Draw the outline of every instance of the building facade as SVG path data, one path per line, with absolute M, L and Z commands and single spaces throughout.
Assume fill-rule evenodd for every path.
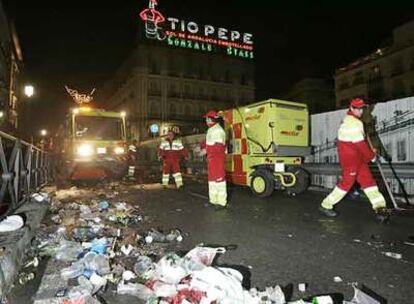
M 392 39 L 392 44 L 369 55 L 355 61 L 345 67 L 337 69 L 335 73 L 335 82 L 336 104 L 336 108 L 343 108 L 347 107 L 351 98 L 356 97 L 363 97 L 373 102 L 377 102 L 412 96 L 414 95 L 414 20 L 394 29 Z
M 329 84 L 325 79 L 319 78 L 304 78 L 299 81 L 293 85 L 289 92 L 284 96 L 284 99 L 296 102 L 306 103 L 311 114 L 323 112 L 335 109 L 335 99 L 333 86 L 329 85 Z
M 21 93 L 20 90 L 19 75 L 21 74 L 22 64 L 22 55 L 17 35 L 13 24 L 9 21 L 7 17 L 1 1 L 0 2 L 0 130 L 10 133 L 16 133 L 18 126 L 18 101 Z
M 101 91 L 100 98 L 109 108 L 127 111 L 131 134 L 132 138 L 141 141 L 152 137 L 165 135 L 167 131 L 171 129 L 183 135 L 198 133 L 204 130 L 203 115 L 210 110 L 223 110 L 234 106 L 253 102 L 255 97 L 254 70 L 253 61 L 229 56 L 212 52 L 200 52 L 189 49 L 172 47 L 149 42 L 139 44 L 129 57 L 118 70 L 113 78 L 107 82 Z

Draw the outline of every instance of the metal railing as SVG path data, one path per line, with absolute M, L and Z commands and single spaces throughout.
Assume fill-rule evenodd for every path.
M 405 178 L 414 179 L 414 163 L 394 163 L 390 166 L 389 164 L 384 164 L 383 168 L 384 174 L 386 178 L 391 178 L 395 177 L 394 174 L 401 178 Z M 304 163 L 303 166 L 309 173 L 314 174 L 337 176 L 341 175 L 341 166 L 337 163 Z M 378 167 L 373 164 L 370 167 L 373 174 L 379 174 Z
M 55 175 L 52 155 L 38 148 L 31 144 L 0 131 L 0 170 L 1 176 L 0 185 L 0 220 L 11 214 L 29 200 L 31 194 L 53 180 Z

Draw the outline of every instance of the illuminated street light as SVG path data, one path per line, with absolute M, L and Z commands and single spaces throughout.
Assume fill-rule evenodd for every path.
M 0 111 L 0 119 L 4 117 L 4 112 L 2 111 Z
M 24 94 L 28 97 L 30 98 L 31 97 L 34 95 L 34 87 L 31 85 L 26 85 L 24 88 Z
M 46 129 L 42 129 L 40 132 L 40 135 L 44 137 L 45 136 L 47 135 L 47 130 Z
M 120 113 L 121 117 L 126 117 L 126 113 L 127 112 L 123 111 Z

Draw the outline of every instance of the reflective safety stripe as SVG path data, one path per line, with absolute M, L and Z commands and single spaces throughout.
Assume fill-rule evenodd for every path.
M 182 174 L 180 173 L 176 173 L 174 174 L 173 175 L 174 179 L 177 187 L 179 188 L 179 187 L 183 186 Z
M 169 179 L 169 174 L 163 174 L 162 177 L 162 184 L 164 185 L 168 185 Z
M 371 204 L 373 209 L 375 210 L 379 208 L 384 208 L 386 207 L 386 203 L 385 199 L 379 190 L 377 186 L 372 186 L 374 187 L 371 187 L 364 189 L 364 191 L 369 200 Z
M 162 150 L 174 150 L 178 151 L 184 149 L 184 147 L 181 141 L 179 140 L 174 140 L 171 146 L 169 142 L 164 140 L 165 141 L 162 141 L 159 147 Z
M 225 137 L 225 132 L 221 126 L 218 123 L 208 129 L 206 137 L 206 144 L 209 145 L 213 145 L 217 143 L 225 144 L 226 136 Z
M 133 176 L 135 172 L 135 166 L 129 166 L 128 169 L 128 174 L 129 176 Z
M 209 186 L 209 199 L 211 204 L 225 206 L 227 203 L 227 194 L 226 183 L 225 181 L 221 182 L 217 182 L 211 181 L 212 182 L 208 182 Z
M 346 195 L 347 191 L 345 191 L 336 186 L 330 194 L 322 201 L 321 206 L 327 209 L 333 209 L 333 206 L 336 204 Z
M 376 186 L 372 186 L 364 189 L 362 190 L 366 193 L 372 192 L 379 191 L 378 187 Z
M 363 124 L 360 120 L 355 117 L 351 115 L 347 115 L 344 119 L 338 131 L 338 140 L 346 142 L 352 142 L 354 143 L 359 142 L 364 140 L 365 136 L 364 131 Z

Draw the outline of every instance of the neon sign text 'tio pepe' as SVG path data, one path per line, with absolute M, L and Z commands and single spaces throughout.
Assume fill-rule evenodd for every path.
M 231 30 L 221 27 L 215 27 L 211 25 L 200 25 L 195 22 L 182 20 L 171 17 L 165 18 L 156 8 L 157 0 L 149 0 L 149 6 L 140 13 L 141 18 L 145 24 L 145 33 L 147 38 L 162 41 L 166 41 L 168 45 L 208 52 L 219 51 L 224 50 L 227 55 L 234 56 L 241 58 L 254 59 L 254 50 L 253 35 L 250 33 L 242 33 L 235 30 Z

